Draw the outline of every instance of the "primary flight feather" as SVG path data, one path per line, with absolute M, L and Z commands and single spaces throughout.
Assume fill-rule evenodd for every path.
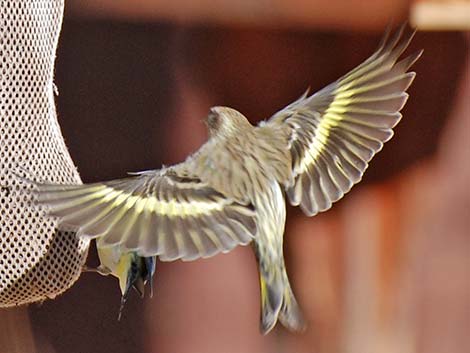
M 400 112 L 409 96 L 406 92 L 416 73 L 407 71 L 421 55 L 421 51 L 400 59 L 415 33 L 406 33 L 403 25 L 393 37 L 386 36 L 377 50 L 365 61 L 338 80 L 313 95 L 305 95 L 257 126 L 252 126 L 242 114 L 228 107 L 212 107 L 206 120 L 210 139 L 183 163 L 157 170 L 142 172 L 124 179 L 84 185 L 63 185 L 36 183 L 37 203 L 47 206 L 50 215 L 58 217 L 60 225 L 74 228 L 79 236 L 98 239 L 98 250 L 117 249 L 126 259 L 125 266 L 112 266 L 126 269 L 114 274 L 129 279 L 130 269 L 141 258 L 152 259 L 149 269 L 140 266 L 124 290 L 153 273 L 156 255 L 163 261 L 188 260 L 212 256 L 252 242 L 259 265 L 261 296 L 261 331 L 268 333 L 278 320 L 289 329 L 302 330 L 304 321 L 288 280 L 283 257 L 283 237 L 286 217 L 285 196 L 293 206 L 299 205 L 306 215 L 311 216 L 328 209 L 360 180 L 371 159 L 393 135 L 393 128 L 401 118 Z

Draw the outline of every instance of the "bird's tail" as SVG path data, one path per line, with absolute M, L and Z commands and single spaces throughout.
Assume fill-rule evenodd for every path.
M 278 319 L 288 329 L 294 331 L 300 331 L 304 330 L 306 325 L 301 312 L 290 285 L 284 265 L 270 271 L 263 271 L 262 265 L 260 268 L 261 308 L 261 316 L 260 329 L 263 334 L 267 334 L 275 325 Z

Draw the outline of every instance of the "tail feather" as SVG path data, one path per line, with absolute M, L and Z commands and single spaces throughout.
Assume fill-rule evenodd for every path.
M 268 276 L 260 273 L 261 303 L 261 314 L 260 329 L 263 334 L 266 334 L 272 330 L 278 320 L 288 329 L 292 331 L 303 331 L 306 326 L 299 306 L 295 298 L 291 288 L 286 274 L 281 273 L 271 274 Z
M 279 320 L 283 326 L 293 331 L 302 332 L 306 329 L 306 323 L 296 299 L 288 282 L 287 281 L 287 286 L 285 289 L 283 300 L 283 304 L 281 310 L 279 314 Z
M 278 282 L 268 281 L 265 276 L 260 275 L 261 303 L 261 312 L 260 331 L 265 334 L 272 330 L 276 323 L 283 304 L 282 289 L 282 284 Z

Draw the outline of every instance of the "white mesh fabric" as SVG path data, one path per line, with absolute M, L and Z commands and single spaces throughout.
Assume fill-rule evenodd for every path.
M 0 307 L 18 305 L 54 297 L 71 286 L 79 276 L 87 254 L 88 242 L 76 239 L 74 234 L 63 232 L 55 234 L 55 223 L 32 206 L 30 199 L 24 191 L 24 187 L 11 174 L 12 170 L 23 168 L 39 179 L 57 182 L 81 182 L 66 148 L 57 121 L 54 102 L 53 75 L 53 66 L 63 13 L 63 0 L 0 0 L 0 209 Z

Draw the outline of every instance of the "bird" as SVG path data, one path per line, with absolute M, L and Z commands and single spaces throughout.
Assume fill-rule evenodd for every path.
M 57 217 L 59 227 L 72 228 L 81 237 L 96 239 L 100 249 L 115 249 L 121 270 L 120 281 L 151 281 L 156 256 L 162 261 L 184 260 L 188 261 L 228 252 L 237 246 L 251 244 L 258 263 L 260 291 L 260 330 L 264 335 L 271 331 L 278 321 L 290 331 L 305 330 L 306 322 L 289 281 L 283 254 L 283 241 L 286 217 L 286 202 L 299 207 L 309 217 L 328 210 L 360 181 L 372 158 L 394 134 L 393 129 L 402 118 L 401 111 L 409 97 L 407 91 L 416 75 L 409 70 L 422 54 L 422 49 L 402 58 L 416 31 L 404 24 L 395 32 L 387 31 L 379 46 L 369 58 L 337 80 L 315 93 L 306 92 L 299 98 L 267 119 L 253 126 L 241 112 L 229 107 L 219 106 L 211 107 L 206 119 L 208 139 L 200 148 L 180 163 L 158 169 L 134 173 L 122 179 L 78 185 L 64 185 L 45 182 L 34 182 L 35 201 L 51 216 Z M 152 265 L 133 273 L 129 268 L 151 259 Z M 121 284 L 123 298 L 129 286 Z M 115 272 L 118 266 L 114 263 L 107 271 Z
M 96 272 L 104 276 L 112 275 L 119 279 L 119 285 L 121 292 L 121 302 L 118 315 L 118 321 L 121 319 L 123 310 L 132 287 L 139 293 L 142 298 L 145 296 L 145 287 L 147 283 L 150 288 L 150 297 L 153 297 L 153 278 L 156 267 L 156 256 L 144 257 L 139 256 L 136 252 L 122 252 L 118 246 L 100 246 L 100 242 L 97 240 L 97 253 L 99 258 L 100 264 L 97 268 L 92 268 L 84 265 L 83 272 Z

